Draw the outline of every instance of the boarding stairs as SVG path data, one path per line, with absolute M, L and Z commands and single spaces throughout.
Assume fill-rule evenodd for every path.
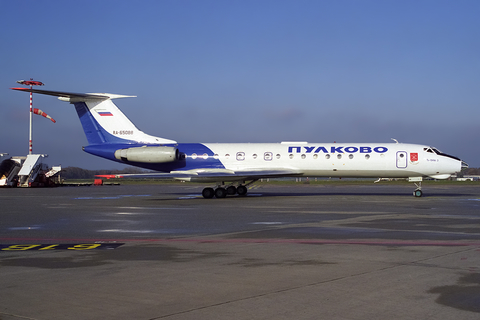
M 48 170 L 48 166 L 41 161 L 45 155 L 37 154 L 31 154 L 27 155 L 26 159 L 22 167 L 18 173 L 18 187 L 30 187 L 37 178 L 40 172 Z
M 60 172 L 62 170 L 61 167 L 62 166 L 53 166 L 45 175 L 45 177 L 49 178 Z
M 8 159 L 3 160 L 0 164 L 0 187 L 13 187 L 17 186 L 17 182 L 18 174 L 26 157 L 13 157 Z

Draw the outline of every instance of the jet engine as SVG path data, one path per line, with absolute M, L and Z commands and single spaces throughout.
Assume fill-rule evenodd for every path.
M 165 163 L 172 162 L 176 161 L 180 159 L 180 154 L 177 148 L 173 147 L 148 147 L 136 147 L 124 149 L 119 149 L 115 151 L 115 158 L 124 161 L 146 163 Z

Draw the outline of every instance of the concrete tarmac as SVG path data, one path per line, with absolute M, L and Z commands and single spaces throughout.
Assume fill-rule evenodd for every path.
M 203 185 L 181 183 L 130 186 L 70 187 L 47 189 L 0 189 L 0 319 L 117 319 L 389 319 L 478 319 L 480 315 L 480 184 L 426 184 L 423 198 L 412 197 L 413 184 L 328 184 L 254 185 L 247 197 L 228 197 L 224 199 L 203 199 L 200 195 Z

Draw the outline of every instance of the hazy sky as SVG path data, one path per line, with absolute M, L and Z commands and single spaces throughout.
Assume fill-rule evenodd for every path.
M 181 142 L 278 142 L 282 141 L 337 142 L 390 142 L 392 137 L 402 142 L 427 144 L 463 159 L 473 167 L 480 167 L 480 1 L 404 1 L 341 1 L 263 1 L 259 0 L 177 1 L 18 1 L 0 0 L 0 153 L 7 152 L 11 155 L 27 155 L 29 94 L 9 90 L 17 80 L 33 78 L 46 83 L 42 89 L 75 92 L 105 92 L 139 96 L 114 101 L 143 132 Z M 73 106 L 49 96 L 34 95 L 34 107 L 39 108 L 57 120 L 55 124 L 40 116 L 34 116 L 34 153 L 47 153 L 49 165 L 75 166 L 91 169 L 121 168 L 125 166 L 84 153 L 81 149 L 87 142 Z

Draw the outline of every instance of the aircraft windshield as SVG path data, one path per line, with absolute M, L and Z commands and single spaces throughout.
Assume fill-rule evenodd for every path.
M 424 148 L 424 151 L 431 153 L 434 153 L 438 155 L 448 157 L 457 160 L 461 161 L 462 160 L 457 157 L 453 156 L 443 153 L 437 149 L 433 147 L 427 147 L 429 148 Z

